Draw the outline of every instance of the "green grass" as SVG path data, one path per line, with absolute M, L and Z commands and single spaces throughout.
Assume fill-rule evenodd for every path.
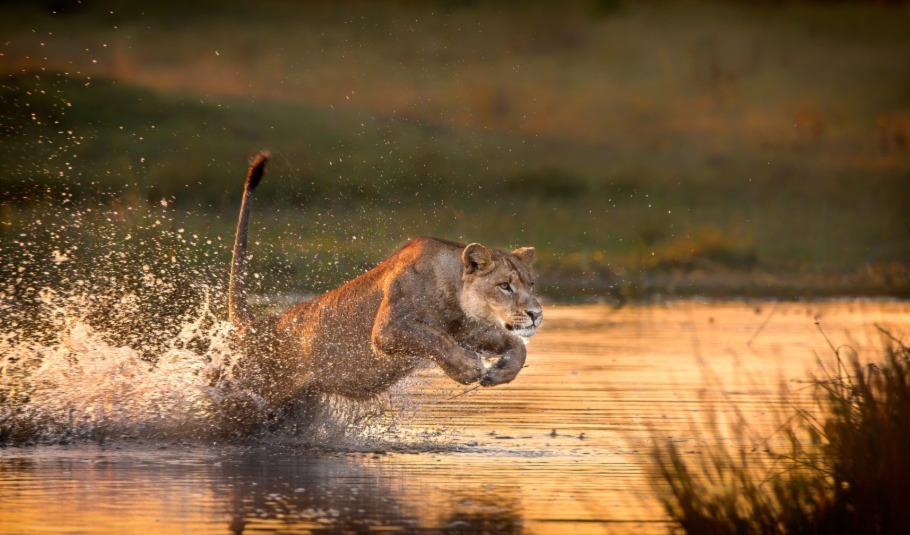
M 822 366 L 821 376 L 812 381 L 814 408 L 794 408 L 793 413 L 782 413 L 780 426 L 773 437 L 756 436 L 741 413 L 735 413 L 729 433 L 714 419 L 700 439 L 707 445 L 694 456 L 682 453 L 674 443 L 659 441 L 652 454 L 655 463 L 654 484 L 670 517 L 687 533 L 714 534 L 762 533 L 767 534 L 814 533 L 905 533 L 910 527 L 910 513 L 906 508 L 910 495 L 907 484 L 910 469 L 906 454 L 910 445 L 910 349 L 886 332 L 888 348 L 880 361 L 866 364 L 854 359 L 844 364 L 836 351 L 837 366 Z
M 24 2 L 3 5 L 0 28 L 8 38 L 1 66 L 0 234 L 5 243 L 23 231 L 38 207 L 69 193 L 75 205 L 155 206 L 165 198 L 182 226 L 229 241 L 247 157 L 263 147 L 276 154 L 257 201 L 252 236 L 271 247 L 259 268 L 280 263 L 292 274 L 287 286 L 310 292 L 328 287 L 390 253 L 407 237 L 427 234 L 506 247 L 537 245 L 544 285 L 553 293 L 601 297 L 619 273 L 629 293 L 754 293 L 786 296 L 813 293 L 910 294 L 910 204 L 910 77 L 907 9 L 859 5 L 755 6 L 720 3 L 626 3 L 599 10 L 595 2 L 545 3 L 241 3 L 127 6 L 95 1 L 87 7 L 54 14 Z M 313 278 L 315 267 L 328 259 L 344 266 Z M 740 278 L 722 285 L 716 273 Z M 755 276 L 776 276 L 771 288 Z

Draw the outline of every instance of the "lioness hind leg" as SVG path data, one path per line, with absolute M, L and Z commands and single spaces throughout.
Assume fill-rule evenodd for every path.
M 325 396 L 313 390 L 305 390 L 297 395 L 294 399 L 273 412 L 270 418 L 269 430 L 275 432 L 296 435 L 309 429 L 317 424 L 320 410 L 325 400 Z
M 267 406 L 262 400 L 246 391 L 232 386 L 222 385 L 210 422 L 212 435 L 226 439 L 231 439 L 249 437 L 257 434 L 263 430 L 268 418 L 269 411 Z

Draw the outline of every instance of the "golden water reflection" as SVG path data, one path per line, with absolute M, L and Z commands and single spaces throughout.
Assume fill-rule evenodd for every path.
M 0 533 L 194 533 L 443 531 L 457 533 L 545 533 L 666 532 L 670 527 L 646 478 L 648 440 L 651 432 L 695 443 L 689 423 L 707 408 L 719 410 L 732 401 L 755 422 L 768 418 L 781 381 L 804 377 L 817 358 L 832 359 L 831 350 L 815 324 L 817 320 L 834 344 L 847 344 L 863 358 L 877 358 L 882 341 L 875 323 L 898 334 L 910 331 L 910 302 L 842 301 L 804 303 L 714 303 L 687 301 L 613 309 L 605 306 L 550 306 L 545 328 L 530 344 L 528 366 L 511 386 L 478 390 L 453 398 L 464 390 L 429 370 L 390 399 L 398 416 L 398 445 L 354 452 L 314 453 L 285 446 L 134 444 L 0 449 Z M 705 382 L 706 368 L 715 378 Z

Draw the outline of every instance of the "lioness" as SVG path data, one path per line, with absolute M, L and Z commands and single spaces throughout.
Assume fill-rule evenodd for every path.
M 427 359 L 437 364 L 448 376 L 462 384 L 498 385 L 512 381 L 524 365 L 526 355 L 525 340 L 534 335 L 542 320 L 542 308 L 532 293 L 534 282 L 530 267 L 535 255 L 534 248 L 521 248 L 509 253 L 473 243 L 467 246 L 435 238 L 415 238 L 371 270 L 329 292 L 296 305 L 282 315 L 253 319 L 248 309 L 245 288 L 248 226 L 254 192 L 264 173 L 268 155 L 257 155 L 246 180 L 234 247 L 229 293 L 229 312 L 243 355 L 235 366 L 234 375 L 272 406 L 282 406 L 306 394 L 325 393 L 361 400 L 383 392 Z M 480 357 L 482 353 L 500 356 L 494 365 L 486 370 Z

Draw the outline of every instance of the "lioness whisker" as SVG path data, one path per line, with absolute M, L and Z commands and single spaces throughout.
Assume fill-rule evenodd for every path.
M 445 400 L 449 401 L 457 398 L 474 391 L 483 386 L 479 384 L 464 391 L 450 397 Z

